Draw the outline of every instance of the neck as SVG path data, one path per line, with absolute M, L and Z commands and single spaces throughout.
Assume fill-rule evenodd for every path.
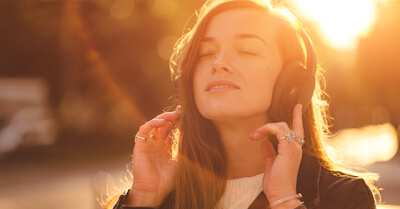
M 224 144 L 227 162 L 227 176 L 229 179 L 253 176 L 264 172 L 264 161 L 261 152 L 261 145 L 262 141 L 253 141 L 248 138 L 249 135 L 258 128 L 266 123 L 266 117 L 255 117 L 251 118 L 243 118 L 232 120 L 225 120 L 222 122 L 214 122 L 215 125 L 218 131 L 223 144 Z

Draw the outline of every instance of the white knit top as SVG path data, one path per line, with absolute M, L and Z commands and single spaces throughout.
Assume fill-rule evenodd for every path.
M 264 174 L 264 172 L 255 176 L 228 180 L 225 191 L 222 197 L 216 207 L 216 209 L 247 209 L 251 204 L 263 190 L 262 186 L 262 182 Z

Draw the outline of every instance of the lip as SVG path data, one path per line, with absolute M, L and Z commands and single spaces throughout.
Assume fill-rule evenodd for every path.
M 230 80 L 224 79 L 219 79 L 215 80 L 211 80 L 207 85 L 205 89 L 206 92 L 214 88 L 212 87 L 221 86 L 228 86 L 224 88 L 228 88 L 239 89 L 241 88 L 234 82 Z

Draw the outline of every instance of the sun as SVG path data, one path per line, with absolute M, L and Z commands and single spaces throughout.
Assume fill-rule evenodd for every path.
M 358 43 L 358 39 L 363 36 L 366 36 L 375 22 L 377 14 L 377 4 L 386 2 L 388 0 L 291 0 L 290 2 L 299 12 L 302 17 L 317 24 L 320 30 L 322 36 L 326 43 L 335 48 L 344 50 L 351 49 L 355 49 Z

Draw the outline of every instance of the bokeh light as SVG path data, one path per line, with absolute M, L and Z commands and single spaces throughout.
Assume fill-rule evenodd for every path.
M 172 52 L 175 42 L 180 38 L 174 35 L 167 35 L 169 36 L 165 36 L 159 40 L 157 48 L 158 54 L 160 57 L 166 60 L 169 60 L 170 57 L 172 53 Z
M 378 208 L 376 209 L 399 209 L 400 207 L 395 205 L 381 205 L 376 207 Z
M 122 20 L 127 18 L 131 16 L 133 14 L 135 7 L 135 1 L 133 0 L 117 0 L 112 4 L 111 8 L 110 13 L 112 17 L 118 20 Z
M 179 7 L 179 2 L 175 0 L 167 0 L 169 1 L 163 0 L 155 0 L 152 6 L 152 10 L 151 11 L 153 16 L 157 18 L 169 18 L 173 16 L 177 11 Z
M 365 166 L 376 162 L 383 161 L 388 161 L 394 157 L 398 149 L 398 134 L 396 128 L 392 124 L 386 123 L 386 124 L 366 126 L 367 127 L 359 128 L 347 129 L 339 132 L 333 139 L 333 145 L 339 152 L 343 154 L 344 159 L 352 164 Z

